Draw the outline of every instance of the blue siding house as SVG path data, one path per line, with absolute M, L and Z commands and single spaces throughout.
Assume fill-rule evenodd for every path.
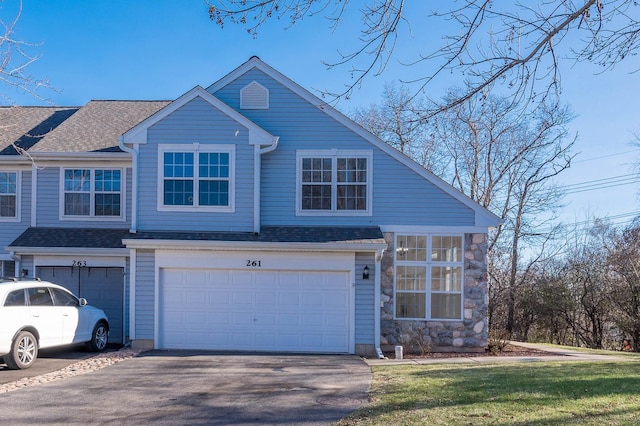
M 427 344 L 431 350 L 482 351 L 488 342 L 486 255 L 488 229 L 498 225 L 500 219 L 254 56 L 209 87 L 197 86 L 174 101 L 93 101 L 79 108 L 33 107 L 0 108 L 0 121 L 8 130 L 0 135 L 0 273 L 6 276 L 36 276 L 60 283 L 107 311 L 112 323 L 110 340 L 143 349 L 163 348 L 330 353 L 355 353 L 373 357 L 400 344 L 412 351 Z

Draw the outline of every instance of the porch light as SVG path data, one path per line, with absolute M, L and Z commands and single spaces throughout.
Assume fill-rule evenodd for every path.
M 369 268 L 370 267 L 366 266 L 363 268 L 363 272 L 362 277 L 364 280 L 368 280 L 369 278 Z

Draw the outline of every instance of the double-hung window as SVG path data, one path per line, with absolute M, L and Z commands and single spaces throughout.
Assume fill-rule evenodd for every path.
M 159 161 L 160 179 L 158 191 L 158 210 L 179 210 L 184 211 L 197 210 L 231 212 L 234 208 L 234 167 L 235 145 L 210 145 L 190 144 L 188 145 L 160 145 L 159 150 Z
M 297 174 L 298 178 L 297 203 L 297 211 L 299 215 L 321 215 L 326 214 L 349 215 L 371 215 L 372 171 L 372 153 L 368 151 L 354 151 L 330 150 L 328 151 L 297 151 Z
M 63 195 L 62 212 L 64 218 L 82 218 L 123 219 L 122 197 L 123 175 L 123 169 L 109 169 L 80 168 L 76 169 L 62 169 Z
M 0 220 L 5 219 L 17 219 L 18 215 L 18 173 L 14 172 L 0 171 Z
M 396 235 L 395 266 L 395 316 L 399 319 L 409 319 L 462 320 L 463 273 L 462 236 L 442 235 Z

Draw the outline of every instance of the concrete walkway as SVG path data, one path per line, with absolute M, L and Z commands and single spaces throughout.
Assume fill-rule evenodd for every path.
M 369 366 L 390 365 L 445 364 L 495 364 L 521 362 L 575 361 L 631 361 L 634 359 L 629 357 L 610 355 L 605 355 L 580 352 L 568 349 L 556 348 L 536 344 L 519 342 L 509 342 L 515 346 L 519 346 L 540 351 L 548 352 L 550 354 L 539 356 L 476 356 L 444 358 L 435 358 L 389 359 L 366 359 L 365 361 Z

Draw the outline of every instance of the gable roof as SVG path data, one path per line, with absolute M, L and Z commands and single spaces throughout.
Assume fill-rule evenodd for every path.
M 20 149 L 28 151 L 48 134 L 55 129 L 72 115 L 78 111 L 79 107 L 23 107 L 13 106 L 11 107 L 0 107 L 0 155 L 19 155 L 16 145 Z
M 196 98 L 200 98 L 211 105 L 218 110 L 248 129 L 249 133 L 249 143 L 253 145 L 271 145 L 277 138 L 217 98 L 200 86 L 195 87 L 177 99 L 144 120 L 124 133 L 121 138 L 122 142 L 128 144 L 136 143 L 141 144 L 147 143 L 147 130 L 149 128 Z
M 493 227 L 499 225 L 502 221 L 499 217 L 470 198 L 407 156 L 385 142 L 301 86 L 264 62 L 258 56 L 253 56 L 247 61 L 207 88 L 210 92 L 215 93 L 252 69 L 257 69 L 267 75 L 316 107 L 347 128 L 363 138 L 390 156 L 402 163 L 446 193 L 473 210 L 476 216 L 476 226 L 482 226 Z

